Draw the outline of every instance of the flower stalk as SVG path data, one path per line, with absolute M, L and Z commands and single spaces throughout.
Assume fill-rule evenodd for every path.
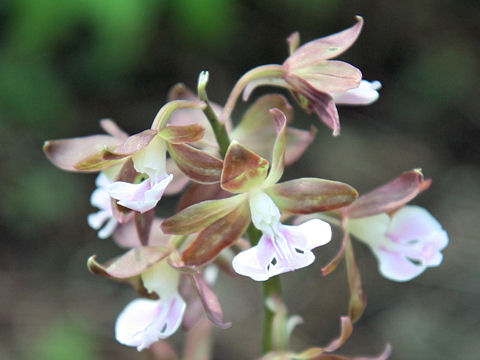
M 224 123 L 220 122 L 218 118 L 210 104 L 207 94 L 206 89 L 209 77 L 209 71 L 202 71 L 199 76 L 197 90 L 198 96 L 206 105 L 203 110 L 204 113 L 212 127 L 215 137 L 219 146 L 219 150 L 222 157 L 224 157 L 227 151 L 230 141 L 226 128 Z

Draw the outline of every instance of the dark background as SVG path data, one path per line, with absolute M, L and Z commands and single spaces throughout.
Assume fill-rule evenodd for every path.
M 257 65 L 283 62 L 287 55 L 286 36 L 298 29 L 304 42 L 352 26 L 356 13 L 365 17 L 365 28 L 356 44 L 342 58 L 361 69 L 365 79 L 382 81 L 380 101 L 365 108 L 340 107 L 342 135 L 335 139 L 315 118 L 296 111 L 296 126 L 307 128 L 312 120 L 321 130 L 306 155 L 286 176 L 315 176 L 344 181 L 364 192 L 386 182 L 408 169 L 421 167 L 426 176 L 434 179 L 431 189 L 413 202 L 428 208 L 449 233 L 451 243 L 444 253 L 444 263 L 408 283 L 395 283 L 380 277 L 373 254 L 361 243 L 354 243 L 369 305 L 342 353 L 377 355 L 388 341 L 393 345 L 392 359 L 474 359 L 480 351 L 479 280 L 480 150 L 479 51 L 480 3 L 475 0 L 364 1 L 316 0 L 241 1 L 237 0 L 135 0 L 14 0 L 0 2 L 0 223 L 2 247 L 0 253 L 0 359 L 123 359 L 142 358 L 135 350 L 116 343 L 112 334 L 116 316 L 135 295 L 130 288 L 89 275 L 85 265 L 87 257 L 96 252 L 103 260 L 120 253 L 110 240 L 99 240 L 86 223 L 86 216 L 93 211 L 88 200 L 93 187 L 94 175 L 68 174 L 53 167 L 40 151 L 44 140 L 99 133 L 98 120 L 107 117 L 115 119 L 129 134 L 148 128 L 153 117 L 165 100 L 168 89 L 179 80 L 194 88 L 199 71 L 210 70 L 209 96 L 222 105 L 238 76 Z M 310 345 L 324 345 L 338 333 L 338 317 L 346 311 L 347 291 L 344 267 L 324 279 L 319 270 L 337 250 L 339 238 L 331 244 L 316 251 L 317 261 L 309 268 L 285 275 L 284 288 L 290 312 L 303 316 L 306 322 L 296 330 L 292 347 L 299 351 Z M 251 359 L 258 355 L 261 334 L 259 285 L 247 279 L 233 279 L 221 275 L 216 288 L 227 318 L 235 324 L 229 331 L 215 331 L 215 359 Z M 175 198 L 159 209 L 163 215 L 171 214 Z M 175 334 L 173 341 L 181 340 L 182 334 Z

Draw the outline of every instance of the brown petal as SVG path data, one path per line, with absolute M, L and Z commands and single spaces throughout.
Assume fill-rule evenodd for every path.
M 278 207 L 283 211 L 294 214 L 307 214 L 331 210 L 345 206 L 351 203 L 357 198 L 358 194 L 355 189 L 345 183 L 315 178 L 301 178 L 277 184 L 264 190 L 273 200 Z
M 333 130 L 333 135 L 336 136 L 340 134 L 340 125 L 338 112 L 333 98 L 328 94 L 322 91 L 317 90 L 306 81 L 297 77 L 293 77 L 289 80 L 294 88 L 294 89 L 306 98 L 308 102 L 307 106 L 310 111 L 314 111 L 321 121 L 325 123 L 329 128 Z
M 246 148 L 234 140 L 233 140 L 228 148 L 224 161 L 224 164 L 221 176 L 221 187 L 225 190 L 234 193 L 240 193 L 248 191 L 255 187 L 260 186 L 266 178 L 269 164 L 267 160 Z
M 206 314 L 210 321 L 211 321 L 216 325 L 223 329 L 229 328 L 231 325 L 231 323 L 225 323 L 223 319 L 223 312 L 219 301 L 216 295 L 210 288 L 203 278 L 198 274 L 187 274 L 190 278 L 195 289 L 202 302 Z
M 203 183 L 214 183 L 220 180 L 223 164 L 223 162 L 217 158 L 193 147 L 186 144 L 168 144 L 168 150 L 170 155 L 183 173 L 195 181 Z
M 134 222 L 136 227 L 138 237 L 142 245 L 145 246 L 149 244 L 149 240 L 151 227 L 155 216 L 155 209 L 142 213 L 135 212 Z
M 366 217 L 394 210 L 404 205 L 413 199 L 422 191 L 426 189 L 431 182 L 425 181 L 421 170 L 416 169 L 411 171 L 405 172 L 399 177 L 388 183 L 366 194 L 359 197 L 354 203 L 342 210 L 343 215 L 350 218 L 357 218 Z
M 191 206 L 182 210 L 171 217 L 167 218 L 162 224 L 163 231 L 168 234 L 174 234 L 185 235 L 197 232 L 205 228 L 227 214 L 231 212 L 243 202 L 246 200 L 244 194 L 231 197 L 218 200 L 211 200 L 202 202 Z
M 159 135 L 166 141 L 170 143 L 178 144 L 195 142 L 199 140 L 203 137 L 205 130 L 203 127 L 197 124 L 191 124 L 193 125 L 177 126 L 167 126 L 160 130 Z
M 245 200 L 234 210 L 227 215 L 219 219 L 201 231 L 197 237 L 187 249 L 182 253 L 182 259 L 187 266 L 197 266 L 202 265 L 211 261 L 225 248 L 233 244 L 246 230 L 250 222 L 250 214 L 248 204 Z

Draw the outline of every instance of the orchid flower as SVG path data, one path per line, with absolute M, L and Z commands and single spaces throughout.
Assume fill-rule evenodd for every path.
M 255 227 L 262 231 L 262 236 L 258 244 L 236 255 L 233 260 L 232 265 L 235 271 L 242 275 L 248 276 L 257 281 L 263 281 L 273 276 L 286 272 L 295 270 L 309 265 L 314 261 L 315 257 L 311 250 L 319 246 L 324 245 L 330 241 L 332 232 L 329 224 L 321 220 L 314 219 L 297 226 L 289 226 L 281 224 L 280 219 L 281 215 L 279 210 L 270 197 L 263 192 L 258 191 L 249 196 L 249 203 L 252 221 Z
M 350 233 L 370 247 L 379 262 L 379 270 L 384 277 L 396 281 L 407 281 L 419 275 L 429 267 L 434 267 L 441 264 L 443 257 L 440 251 L 446 247 L 449 240 L 447 234 L 440 224 L 427 210 L 420 207 L 406 205 L 391 216 L 385 213 L 363 218 L 349 220 L 348 229 Z
M 357 39 L 363 26 L 363 19 L 357 15 L 357 23 L 349 28 L 334 34 L 308 42 L 299 47 L 300 41 L 298 32 L 294 33 L 287 39 L 291 55 L 280 65 L 273 64 L 260 66 L 248 72 L 239 79 L 228 99 L 221 118 L 229 118 L 238 97 L 243 91 L 243 100 L 247 100 L 256 87 L 264 85 L 282 87 L 290 90 L 300 105 L 308 111 L 316 113 L 320 120 L 333 130 L 333 135 L 337 136 L 340 132 L 340 124 L 336 104 L 359 105 L 367 105 L 375 101 L 378 97 L 379 82 L 370 83 L 362 80 L 362 74 L 357 68 L 345 62 L 331 59 L 341 54 L 350 48 Z
M 172 180 L 173 174 L 167 174 L 166 167 L 166 145 L 164 140 L 156 135 L 145 148 L 132 156 L 134 167 L 137 172 L 147 174 L 147 178 L 137 184 L 121 181 L 117 181 L 109 185 L 107 189 L 111 197 L 118 200 L 118 204 L 138 212 L 143 213 L 154 208 L 163 195 L 166 188 Z
M 215 270 L 204 278 L 200 272 L 182 271 L 182 265 L 178 260 L 178 254 L 172 247 L 173 242 L 166 244 L 166 235 L 152 232 L 151 236 L 157 238 L 147 241 L 158 245 L 135 247 L 103 265 L 97 262 L 95 254 L 88 259 L 87 266 L 92 273 L 111 279 L 130 283 L 144 298 L 134 300 L 126 306 L 117 319 L 115 330 L 117 340 L 124 345 L 137 347 L 139 351 L 149 347 L 152 343 L 170 336 L 182 325 L 186 328 L 191 328 L 200 318 L 203 311 L 210 321 L 222 328 L 227 328 L 232 324 L 223 322 L 223 313 L 217 297 L 210 287 L 208 281 L 215 277 Z M 132 231 L 127 231 L 124 236 L 128 235 Z M 123 227 L 128 230 L 128 225 Z
M 226 198 L 202 201 L 185 208 L 162 223 L 162 228 L 165 233 L 184 235 L 198 232 L 197 236 L 183 252 L 182 259 L 187 266 L 197 266 L 210 262 L 225 248 L 233 244 L 243 233 L 251 222 L 264 234 L 257 245 L 236 255 L 232 264 L 235 271 L 259 281 L 265 280 L 272 276 L 304 267 L 312 263 L 315 258 L 311 250 L 330 241 L 331 235 L 330 226 L 320 220 L 313 220 L 299 226 L 287 226 L 280 222 L 281 211 L 292 214 L 309 213 L 334 209 L 350 204 L 357 196 L 356 190 L 345 184 L 321 179 L 309 178 L 298 179 L 277 184 L 283 174 L 286 143 L 286 117 L 279 109 L 269 110 L 273 117 L 277 132 L 271 157 L 272 163 L 263 158 L 234 140 L 230 144 L 225 156 L 220 183 L 221 190 L 234 195 Z
M 96 179 L 95 183 L 97 187 L 91 195 L 90 202 L 92 206 L 99 208 L 99 211 L 88 215 L 87 220 L 90 227 L 96 230 L 99 230 L 98 235 L 99 238 L 104 239 L 110 237 L 113 233 L 118 224 L 118 223 L 113 214 L 111 198 L 106 188 L 112 183 L 108 177 L 104 172 L 100 172 Z
M 161 261 L 141 274 L 142 281 L 145 287 L 150 293 L 154 293 L 159 296 L 159 300 L 143 299 L 137 299 L 133 301 L 122 311 L 117 319 L 115 327 L 115 338 L 121 343 L 128 346 L 135 346 L 140 351 L 149 347 L 152 343 L 170 336 L 179 328 L 186 308 L 186 304 L 178 292 L 178 288 L 180 277 L 180 273 L 174 269 L 165 261 Z
M 173 176 L 167 173 L 166 155 L 167 151 L 180 170 L 191 179 L 203 183 L 214 183 L 219 181 L 223 161 L 205 152 L 197 149 L 188 144 L 199 141 L 203 136 L 205 129 L 198 124 L 180 125 L 168 125 L 169 118 L 177 109 L 200 109 L 204 108 L 204 103 L 198 101 L 176 100 L 168 103 L 161 108 L 152 122 L 151 128 L 129 137 L 112 122 L 102 122 L 102 126 L 111 135 L 97 135 L 81 138 L 47 141 L 44 146 L 44 150 L 51 161 L 60 168 L 70 171 L 91 172 L 103 171 L 115 165 L 122 166 L 115 181 L 107 189 L 111 197 L 118 200 L 118 204 L 135 211 L 143 213 L 154 208 L 164 193 Z M 133 160 L 133 168 L 129 162 Z

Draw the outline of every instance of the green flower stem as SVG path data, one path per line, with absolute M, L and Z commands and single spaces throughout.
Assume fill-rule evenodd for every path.
M 263 293 L 264 316 L 263 331 L 263 336 L 262 349 L 264 354 L 274 350 L 282 350 L 280 349 L 274 349 L 273 338 L 273 324 L 275 313 L 267 307 L 266 300 L 273 295 L 280 299 L 282 294 L 280 278 L 279 276 L 275 276 L 263 282 L 262 281 Z M 251 222 L 247 232 L 251 245 L 253 246 L 257 245 L 262 234 L 259 230 L 254 227 L 255 226 Z
M 223 159 L 227 151 L 230 141 L 226 128 L 224 123 L 220 122 L 209 102 L 206 90 L 206 86 L 208 82 L 209 75 L 207 71 L 202 71 L 199 76 L 198 85 L 197 89 L 200 100 L 206 103 L 206 106 L 203 111 L 212 127 L 216 140 L 219 146 L 219 151 Z

